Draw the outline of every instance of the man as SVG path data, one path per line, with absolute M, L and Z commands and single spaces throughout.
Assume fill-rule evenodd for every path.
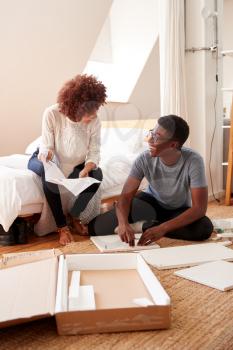
M 189 135 L 189 125 L 181 118 L 172 114 L 159 118 L 157 127 L 150 131 L 148 139 L 149 150 L 142 153 L 136 158 L 115 209 L 96 217 L 89 225 L 89 235 L 98 235 L 112 234 L 117 231 L 122 241 L 127 242 L 130 246 L 134 245 L 135 232 L 130 224 L 139 221 L 145 221 L 142 227 L 143 233 L 138 244 L 143 245 L 151 244 L 164 236 L 172 238 L 199 241 L 207 239 L 211 235 L 213 228 L 211 221 L 205 216 L 208 199 L 208 193 L 203 158 L 191 149 L 182 147 Z M 145 176 L 149 184 L 146 190 L 136 195 L 141 182 Z

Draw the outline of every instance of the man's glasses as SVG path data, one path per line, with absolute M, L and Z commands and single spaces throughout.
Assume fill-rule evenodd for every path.
M 162 135 L 158 135 L 154 129 L 152 129 L 148 131 L 147 138 L 148 141 L 151 140 L 154 142 L 152 143 L 163 143 L 171 140 L 171 138 L 160 136 Z

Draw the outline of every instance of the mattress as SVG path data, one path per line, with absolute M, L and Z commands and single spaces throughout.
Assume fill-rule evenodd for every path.
M 43 207 L 43 203 L 34 203 L 30 204 L 22 205 L 21 209 L 18 215 L 19 216 L 23 216 L 21 217 L 32 215 L 37 213 L 41 213 Z

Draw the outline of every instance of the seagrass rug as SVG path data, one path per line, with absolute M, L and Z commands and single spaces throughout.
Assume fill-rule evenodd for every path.
M 74 336 L 58 336 L 56 332 L 55 318 L 49 318 L 7 328 L 0 330 L 0 349 L 15 350 L 15 349 L 26 350 L 44 349 L 49 350 L 57 349 L 68 350 L 83 349 L 88 350 L 121 349 L 125 350 L 129 349 L 178 350 L 229 350 L 233 349 L 233 291 L 222 292 L 200 284 L 189 281 L 174 275 L 174 270 L 166 270 L 160 271 L 153 268 L 154 272 L 170 296 L 172 308 L 172 317 L 171 328 L 167 330 L 162 330 L 120 333 L 86 335 Z M 77 237 L 76 238 L 77 242 L 73 247 L 65 248 L 64 252 L 75 252 L 84 253 L 97 251 L 88 238 Z M 233 208 L 229 207 L 224 210 L 223 206 L 216 208 L 216 206 L 210 206 L 208 212 L 210 217 L 233 217 Z M 28 246 L 28 250 L 57 247 L 56 237 L 53 235 L 45 241 L 39 240 L 39 245 L 34 243 Z M 158 242 L 163 247 L 188 244 L 187 242 L 174 240 L 163 238 Z M 11 247 L 8 252 L 15 251 Z

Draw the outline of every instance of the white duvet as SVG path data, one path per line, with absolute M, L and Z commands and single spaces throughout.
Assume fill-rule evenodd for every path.
M 15 218 L 19 215 L 23 205 L 28 205 L 36 203 L 43 203 L 44 197 L 42 190 L 41 182 L 38 176 L 29 170 L 25 169 L 16 169 L 5 166 L 0 165 L 0 223 L 3 227 L 5 231 L 8 231 Z M 17 160 L 17 155 L 15 157 Z

